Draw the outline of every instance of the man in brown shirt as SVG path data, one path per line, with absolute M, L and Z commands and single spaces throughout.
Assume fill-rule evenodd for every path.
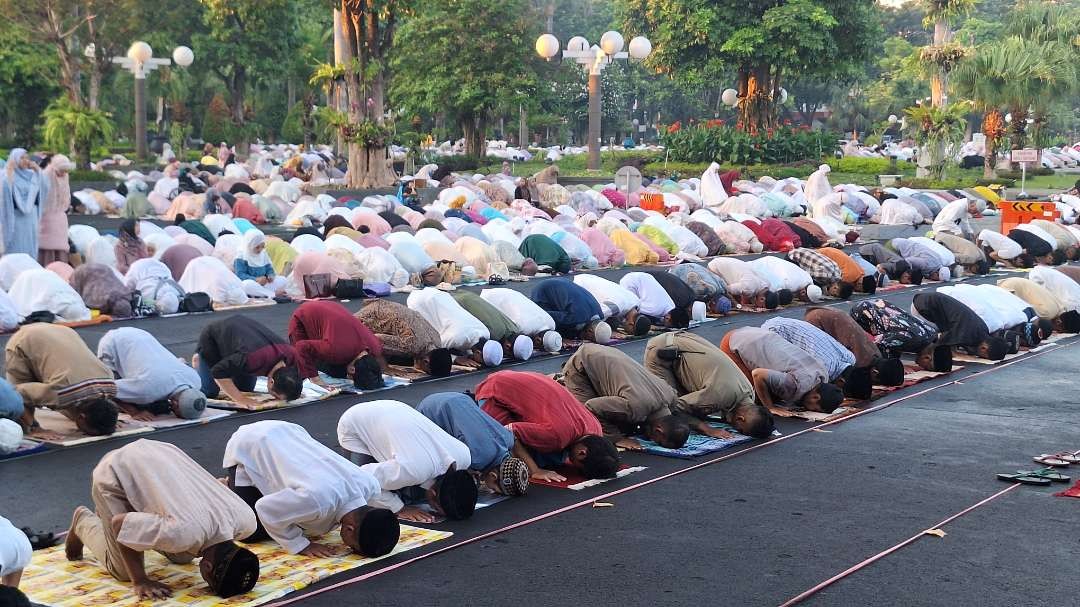
M 652 338 L 647 344 L 644 359 L 645 368 L 673 388 L 678 395 L 675 410 L 692 418 L 691 428 L 705 435 L 728 439 L 731 434 L 707 425 L 709 415 L 719 415 L 741 433 L 758 438 L 767 438 L 773 431 L 773 419 L 768 409 L 756 403 L 753 385 L 732 360 L 717 347 L 698 335 L 687 332 L 672 332 Z
M 36 425 L 34 411 L 38 406 L 54 409 L 74 421 L 79 430 L 91 436 L 108 435 L 115 432 L 119 406 L 115 403 L 116 387 L 112 371 L 97 358 L 72 328 L 45 323 L 34 323 L 22 327 L 7 343 L 5 349 L 6 377 L 23 398 L 25 410 L 21 422 L 26 432 L 33 431 Z
M 440 335 L 420 314 L 399 303 L 375 298 L 354 315 L 369 328 L 382 343 L 383 355 L 390 364 L 414 366 L 420 371 L 436 377 L 449 375 L 452 367 L 452 356 L 449 350 L 442 348 Z
M 647 438 L 667 448 L 678 449 L 685 445 L 690 429 L 686 422 L 671 414 L 677 398 L 673 389 L 618 349 L 593 343 L 585 343 L 565 362 L 563 382 L 569 392 L 599 419 L 605 436 L 618 446 L 632 450 L 641 450 L 641 444 L 630 436 L 638 430 Z
M 169 586 L 149 578 L 145 569 L 142 552 L 156 550 L 175 563 L 186 563 L 201 556 L 200 572 L 214 593 L 226 597 L 249 592 L 259 577 L 258 557 L 233 543 L 253 534 L 257 527 L 256 515 L 244 501 L 174 445 L 143 439 L 110 452 L 103 457 L 93 472 L 91 492 L 97 513 L 81 506 L 75 512 L 65 545 L 66 557 L 72 561 L 81 559 L 84 547 L 90 550 L 100 564 L 117 580 L 130 581 L 139 599 L 162 599 L 172 594 Z
M 805 321 L 827 333 L 855 355 L 856 362 L 853 366 L 857 369 L 870 369 L 872 383 L 877 385 L 898 386 L 903 384 L 905 373 L 902 361 L 898 358 L 888 358 L 883 356 L 880 350 L 867 333 L 846 313 L 829 308 L 815 307 L 807 310 L 804 317 Z

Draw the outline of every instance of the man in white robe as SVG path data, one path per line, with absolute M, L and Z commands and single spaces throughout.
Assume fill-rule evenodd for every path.
M 775 309 L 778 304 L 778 295 L 770 289 L 770 282 L 757 274 L 753 267 L 745 261 L 731 257 L 718 257 L 711 260 L 707 266 L 709 271 L 717 275 L 725 282 L 727 291 L 740 305 L 751 306 L 761 309 Z
M 787 305 L 792 299 L 797 298 L 803 301 L 817 302 L 822 299 L 821 289 L 814 286 L 812 276 L 798 265 L 779 257 L 769 256 L 765 256 L 747 262 L 755 274 L 769 282 L 770 290 L 777 292 L 780 305 Z M 787 290 L 787 294 L 782 293 Z
M 97 356 L 116 375 L 117 400 L 121 410 L 139 420 L 151 420 L 157 414 L 169 411 L 181 419 L 195 419 L 202 415 L 206 406 L 206 398 L 200 390 L 201 380 L 197 371 L 170 352 L 149 333 L 135 327 L 123 327 L 108 331 L 98 343 Z
M 647 333 L 652 323 L 641 315 L 640 309 L 641 303 L 641 298 L 631 290 L 622 285 L 593 274 L 579 274 L 574 276 L 574 283 L 586 290 L 597 300 L 612 326 L 621 326 L 627 331 L 636 335 Z
M 397 543 L 399 527 L 396 517 L 386 509 L 370 506 L 369 502 L 381 493 L 378 479 L 314 439 L 301 426 L 278 420 L 266 420 L 242 426 L 231 436 L 225 448 L 223 465 L 229 472 L 229 486 L 254 508 L 260 527 L 255 536 L 269 535 L 290 553 L 322 558 L 340 555 L 330 546 L 310 541 L 305 535 L 319 537 L 329 532 L 340 523 L 341 540 L 353 551 L 364 556 L 381 556 L 390 552 Z
M 1028 278 L 1037 284 L 1041 285 L 1053 294 L 1059 301 L 1065 310 L 1075 310 L 1080 311 L 1080 284 L 1075 281 L 1067 275 L 1049 266 L 1040 265 L 1033 268 L 1029 274 Z
M 32 547 L 26 535 L 20 530 L 14 527 L 8 519 L 0 516 L 0 585 L 18 587 L 25 567 L 30 563 L 32 552 Z
M 191 260 L 186 267 L 179 281 L 180 286 L 188 293 L 197 292 L 206 292 L 214 304 L 229 305 L 240 305 L 248 303 L 248 297 L 243 286 L 243 282 L 218 259 L 210 256 L 203 256 Z
M 971 217 L 979 212 L 975 201 L 961 198 L 948 203 L 935 217 L 931 228 L 932 232 L 949 232 L 970 239 L 974 232 L 970 223 Z
M 442 347 L 451 350 L 462 352 L 471 352 L 473 361 L 488 366 L 496 366 L 502 363 L 502 349 L 494 340 L 490 340 L 490 331 L 481 321 L 470 314 L 448 293 L 431 287 L 411 292 L 407 299 L 407 307 L 419 314 L 439 333 Z M 459 359 L 463 364 L 468 362 L 464 359 Z
M 383 492 L 370 500 L 374 504 L 390 509 L 402 520 L 430 523 L 436 518 L 415 504 L 426 503 L 438 514 L 456 520 L 469 518 L 475 509 L 477 494 L 476 482 L 468 471 L 471 464 L 470 448 L 407 404 L 390 400 L 378 400 L 354 405 L 341 416 L 337 428 L 338 442 L 360 469 L 375 476 Z

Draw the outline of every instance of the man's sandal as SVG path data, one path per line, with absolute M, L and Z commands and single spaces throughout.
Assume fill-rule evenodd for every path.
M 1022 484 L 1039 485 L 1046 485 L 1052 482 L 1068 482 L 1071 477 L 1059 473 L 1050 468 L 1044 468 L 1036 471 L 1019 471 L 1014 474 L 998 474 L 997 478 L 1004 481 L 1017 482 Z
M 1061 456 L 1064 454 L 1043 454 L 1032 458 L 1034 462 L 1047 466 L 1054 467 L 1067 467 L 1075 461 L 1070 461 Z

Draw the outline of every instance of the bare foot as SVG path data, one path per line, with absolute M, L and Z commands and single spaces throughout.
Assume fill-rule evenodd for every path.
M 72 517 L 72 522 L 65 539 L 65 555 L 68 561 L 74 561 L 81 560 L 83 556 L 83 543 L 81 539 L 77 534 L 75 530 L 75 523 L 81 513 L 91 514 L 89 510 L 83 506 L 78 506 Z

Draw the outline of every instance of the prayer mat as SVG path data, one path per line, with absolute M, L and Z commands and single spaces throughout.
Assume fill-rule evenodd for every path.
M 112 322 L 113 320 L 112 316 L 102 314 L 88 320 L 65 322 L 56 322 L 55 324 L 72 328 L 76 328 L 90 326 Z
M 645 452 L 654 455 L 684 459 L 692 459 L 699 456 L 721 451 L 740 444 L 751 441 L 752 437 L 739 434 L 733 427 L 727 424 L 718 422 L 710 422 L 711 427 L 727 431 L 734 436 L 726 439 L 715 438 L 692 432 L 684 446 L 678 449 L 665 448 L 654 442 L 641 438 L 637 438 L 645 448 Z
M 482 509 L 497 504 L 510 498 L 510 496 L 501 495 L 489 492 L 482 488 L 478 492 L 478 497 L 475 508 Z M 431 505 L 426 502 L 422 504 L 418 504 L 419 509 L 436 517 L 432 524 L 439 524 L 445 522 L 447 518 L 437 513 Z
M 375 392 L 410 384 L 409 380 L 391 375 L 384 374 L 383 379 L 385 384 L 384 387 L 365 391 L 356 388 L 352 380 L 347 378 L 335 378 L 321 372 L 319 374 L 320 380 L 327 384 L 330 388 L 344 394 L 359 394 Z
M 47 450 L 47 445 L 31 440 L 24 438 L 19 444 L 13 452 L 6 454 L 0 454 L 0 460 L 13 459 L 41 452 Z
M 232 400 L 222 399 L 208 399 L 208 406 L 212 408 L 236 411 L 260 411 L 302 405 L 326 399 L 340 394 L 339 390 L 328 390 L 317 385 L 305 378 L 300 398 L 288 402 L 275 399 L 269 394 L 267 387 L 267 379 L 263 377 L 258 377 L 253 392 L 246 394 L 259 402 L 257 406 L 250 408 L 237 406 Z
M 247 303 L 241 304 L 230 305 L 214 303 L 213 308 L 216 312 L 233 310 L 238 309 L 245 309 L 277 305 L 276 301 L 269 299 L 250 299 Z
M 1054 494 L 1055 496 L 1060 497 L 1069 497 L 1080 498 L 1080 480 L 1075 485 L 1063 491 Z
M 1001 363 L 1010 361 L 1030 353 L 1051 348 L 1057 346 L 1052 342 L 1044 344 L 1042 343 L 1037 347 L 1030 349 L 1021 348 L 1017 353 L 1005 355 L 1005 358 L 999 361 L 993 361 L 964 353 L 954 352 L 953 358 L 954 362 L 970 363 L 986 365 L 995 365 Z
M 117 581 L 86 552 L 83 561 L 70 562 L 66 560 L 63 545 L 34 552 L 30 565 L 25 569 L 20 587 L 32 601 L 55 607 L 81 607 L 91 605 L 108 605 L 116 607 L 151 605 L 158 607 L 210 607 L 214 606 L 251 607 L 269 602 L 306 587 L 324 578 L 380 560 L 360 557 L 354 554 L 322 559 L 290 554 L 273 541 L 244 545 L 260 558 L 260 578 L 254 589 L 246 594 L 224 599 L 211 594 L 199 572 L 198 561 L 184 565 L 171 564 L 157 552 L 146 552 L 146 567 L 151 578 L 166 584 L 173 589 L 173 595 L 167 600 L 140 602 L 133 593 L 130 584 Z M 389 556 L 398 554 L 453 536 L 450 532 L 430 530 L 402 524 L 399 543 Z M 348 551 L 335 531 L 313 540 L 328 545 L 344 554 Z
M 417 383 L 441 378 L 431 376 L 412 367 L 401 366 L 397 365 L 388 365 L 387 370 L 390 376 L 399 381 Z M 462 366 L 454 364 L 449 376 L 461 375 L 481 370 Z
M 963 369 L 963 366 L 954 365 L 951 371 L 945 372 L 937 372 L 924 370 L 916 365 L 905 365 L 905 378 L 904 383 L 898 386 L 886 386 L 874 385 L 871 400 L 875 400 L 889 393 L 905 388 Z
M 151 421 L 141 421 L 135 420 L 125 413 L 120 414 L 119 419 L 134 426 L 142 425 L 151 427 L 153 430 L 205 424 L 230 416 L 234 412 L 223 410 L 206 410 L 199 418 L 191 419 L 183 419 L 171 414 L 164 414 L 156 416 Z
M 892 292 L 902 290 L 916 286 L 917 285 L 896 283 L 883 287 L 878 287 L 875 291 L 875 295 L 888 292 Z
M 587 479 L 579 472 L 575 470 L 564 466 L 554 470 L 567 479 L 561 482 L 542 481 L 530 479 L 530 483 L 538 485 L 560 488 L 578 491 L 616 479 Z M 643 466 L 630 467 L 623 465 L 617 473 L 616 478 L 622 478 L 630 474 L 647 469 Z
M 769 407 L 770 412 L 776 417 L 791 418 L 796 418 L 811 422 L 824 422 L 836 420 L 859 412 L 862 409 L 852 406 L 842 406 L 836 409 L 831 413 L 804 411 L 797 411 L 778 406 Z
M 32 432 L 27 438 L 38 442 L 66 447 L 131 435 L 152 432 L 153 427 L 136 422 L 126 421 L 122 419 L 118 420 L 116 430 L 113 434 L 104 436 L 89 436 L 79 430 L 73 421 L 58 412 L 38 407 L 35 411 L 35 417 L 41 427 L 42 431 L 54 433 L 57 437 L 48 437 Z

